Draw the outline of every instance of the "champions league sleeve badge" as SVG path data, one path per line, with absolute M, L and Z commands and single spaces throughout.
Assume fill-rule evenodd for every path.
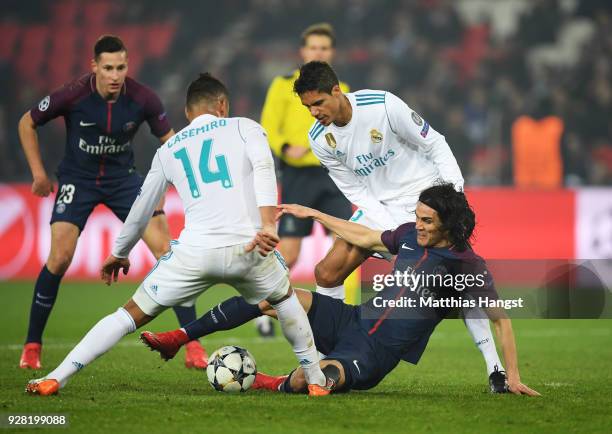
M 43 112 L 47 110 L 49 108 L 50 104 L 50 96 L 47 96 L 41 100 L 38 105 L 38 107 L 39 111 Z

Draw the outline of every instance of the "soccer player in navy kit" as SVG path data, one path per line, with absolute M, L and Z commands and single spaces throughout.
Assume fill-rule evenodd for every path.
M 91 66 L 93 72 L 65 85 L 45 98 L 35 107 L 24 114 L 19 123 L 19 136 L 33 176 L 32 193 L 44 198 L 53 192 L 53 185 L 45 170 L 40 153 L 36 128 L 57 117 L 63 117 L 66 125 L 66 141 L 65 154 L 57 172 L 59 184 L 51 220 L 51 248 L 47 261 L 36 282 L 31 308 L 28 333 L 20 361 L 20 368 L 41 369 L 40 357 L 43 331 L 55 301 L 61 279 L 71 263 L 80 233 L 95 206 L 103 203 L 119 218 L 125 220 L 143 182 L 142 176 L 135 171 L 131 141 L 142 123 L 147 122 L 153 134 L 163 143 L 174 134 L 160 100 L 152 90 L 127 76 L 128 68 L 127 49 L 117 36 L 104 35 L 96 42 Z M 142 238 L 157 259 L 169 250 L 170 235 L 161 202 Z M 207 356 L 198 341 L 189 344 L 186 359 L 186 366 L 204 368 Z M 175 309 L 181 325 L 195 319 L 195 308 L 180 307 Z
M 412 275 L 474 276 L 474 283 L 458 290 L 458 284 L 449 287 L 441 284 L 408 286 L 402 285 L 390 286 L 360 306 L 350 306 L 328 296 L 301 290 L 298 295 L 310 321 L 318 350 L 327 356 L 320 364 L 328 379 L 327 388 L 308 384 L 309 395 L 326 395 L 333 391 L 344 391 L 352 389 L 369 389 L 375 386 L 402 360 L 416 364 L 424 352 L 430 336 L 439 322 L 453 310 L 441 303 L 460 300 L 498 299 L 494 284 L 483 259 L 472 250 L 469 243 L 475 224 L 475 217 L 463 193 L 455 190 L 451 183 L 429 187 L 420 194 L 416 210 L 416 223 L 404 223 L 394 230 L 376 231 L 362 225 L 339 219 L 300 205 L 280 205 L 281 212 L 300 218 L 313 218 L 352 244 L 370 250 L 386 252 L 397 255 L 393 270 Z M 166 333 L 143 332 L 142 339 L 150 347 L 160 352 L 164 359 L 171 359 L 182 343 L 215 331 L 234 327 L 262 313 L 274 316 L 273 310 L 264 303 L 253 307 L 237 297 L 223 303 L 183 329 Z M 493 322 L 502 346 L 507 372 L 507 383 L 503 371 L 491 377 L 491 390 L 498 393 L 509 392 L 534 396 L 539 394 L 522 383 L 518 369 L 516 347 L 510 320 L 500 308 L 486 308 L 486 313 Z M 253 387 L 288 392 L 306 392 L 307 388 L 300 367 L 287 376 L 273 377 L 258 373 Z M 225 323 L 211 320 L 215 309 L 222 311 L 226 317 Z M 407 309 L 393 305 L 400 300 L 407 304 L 411 300 L 414 307 Z M 422 305 L 421 300 L 430 299 L 439 306 Z

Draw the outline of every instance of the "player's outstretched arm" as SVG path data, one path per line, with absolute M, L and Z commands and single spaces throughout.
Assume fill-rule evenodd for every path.
M 47 197 L 53 190 L 53 185 L 47 174 L 43 164 L 39 146 L 38 136 L 36 131 L 36 127 L 29 110 L 21 118 L 18 125 L 18 130 L 20 141 L 22 146 L 33 177 L 32 192 L 36 195 L 42 197 Z
M 518 366 L 516 345 L 513 331 L 511 321 L 501 309 L 488 309 L 487 313 L 493 322 L 498 339 L 501 344 L 505 363 L 509 388 L 512 393 L 519 395 L 523 394 L 531 396 L 540 396 L 540 393 L 530 388 L 521 382 Z
M 352 244 L 365 249 L 385 252 L 389 251 L 383 243 L 381 239 L 382 232 L 373 230 L 359 224 L 337 218 L 314 209 L 295 204 L 282 204 L 278 207 L 279 213 L 278 217 L 283 214 L 290 214 L 300 218 L 311 218 L 319 222 L 324 226 L 348 242 Z

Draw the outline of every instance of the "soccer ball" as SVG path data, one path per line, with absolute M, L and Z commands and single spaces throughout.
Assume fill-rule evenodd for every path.
M 207 369 L 207 376 L 210 383 L 215 390 L 226 392 L 243 392 L 249 389 L 253 383 L 257 372 L 255 360 L 251 354 L 245 349 L 234 346 L 225 346 L 215 351 L 210 357 Z

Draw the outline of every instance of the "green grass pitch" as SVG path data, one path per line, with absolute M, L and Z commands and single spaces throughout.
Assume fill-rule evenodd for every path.
M 68 283 L 63 285 L 46 331 L 42 372 L 23 371 L 17 367 L 32 295 L 32 283 L 0 282 L 0 414 L 66 414 L 70 425 L 63 431 L 78 432 L 150 433 L 159 432 L 188 433 L 403 433 L 577 433 L 610 432 L 612 424 L 612 320 L 528 320 L 514 321 L 522 380 L 543 394 L 541 398 L 488 394 L 483 360 L 459 320 L 447 320 L 438 327 L 418 367 L 403 363 L 374 390 L 315 399 L 256 391 L 233 395 L 216 392 L 209 386 L 204 373 L 183 368 L 183 352 L 167 364 L 139 343 L 137 333 L 125 337 L 118 346 L 79 373 L 58 396 L 41 398 L 24 395 L 24 386 L 29 379 L 38 377 L 55 367 L 90 327 L 104 315 L 114 310 L 131 296 L 135 285 L 121 284 L 110 287 L 94 283 Z M 252 323 L 241 328 L 211 336 L 203 341 L 209 352 L 227 343 L 247 347 L 255 356 L 259 371 L 275 374 L 287 373 L 296 363 L 290 348 L 281 337 L 267 342 L 257 338 Z M 216 302 L 234 294 L 232 289 L 218 287 L 201 297 L 197 304 L 199 314 Z M 174 315 L 169 310 L 144 328 L 159 331 L 177 327 Z M 40 432 L 50 428 L 38 428 L 31 431 Z

